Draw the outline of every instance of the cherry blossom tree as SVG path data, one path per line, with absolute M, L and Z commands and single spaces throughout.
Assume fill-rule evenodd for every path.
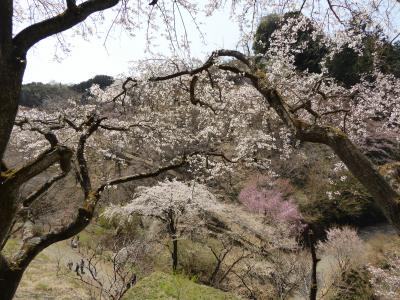
M 251 181 L 242 189 L 239 195 L 239 201 L 245 205 L 250 211 L 263 214 L 269 219 L 274 222 L 283 222 L 293 227 L 293 233 L 298 233 L 301 231 L 302 227 L 301 223 L 302 217 L 295 203 L 289 197 L 285 197 L 284 193 L 290 191 L 284 190 L 289 188 L 288 182 L 281 180 L 281 186 L 279 186 L 279 180 L 274 181 L 267 177 L 261 177 Z
M 168 235 L 172 242 L 172 249 L 171 253 L 172 259 L 172 267 L 173 271 L 177 271 L 178 261 L 178 239 L 183 237 L 183 235 L 198 229 L 204 228 L 207 212 L 214 212 L 222 208 L 213 194 L 209 192 L 206 186 L 194 182 L 188 184 L 174 180 L 161 182 L 157 185 L 150 187 L 140 187 L 130 203 L 124 206 L 111 206 L 104 212 L 104 216 L 109 219 L 117 218 L 122 224 L 130 221 L 133 214 L 138 214 L 142 216 L 153 218 L 162 222 L 165 231 Z
M 329 266 L 328 271 L 321 274 L 320 298 L 322 298 L 329 294 L 334 292 L 335 288 L 337 288 L 343 280 L 344 275 L 353 268 L 356 268 L 363 264 L 363 260 L 365 252 L 365 245 L 354 229 L 345 226 L 341 228 L 331 228 L 325 233 L 327 234 L 326 241 L 318 243 L 317 248 L 320 257 L 324 256 Z
M 335 264 L 341 273 L 343 273 L 349 269 L 351 265 L 356 263 L 356 258 L 360 259 L 361 258 L 364 245 L 362 241 L 357 234 L 355 230 L 348 227 L 344 227 L 342 228 L 332 228 L 327 231 L 327 237 L 325 242 L 320 242 L 318 245 L 318 250 L 325 255 L 329 256 L 333 259 Z

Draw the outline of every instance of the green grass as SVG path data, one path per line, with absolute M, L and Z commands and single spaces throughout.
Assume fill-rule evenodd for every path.
M 11 256 L 13 255 L 19 250 L 21 242 L 16 239 L 10 238 L 7 242 L 3 250 L 3 254 L 7 256 Z
M 172 299 L 187 300 L 239 300 L 240 298 L 230 293 L 226 293 L 222 291 L 207 286 L 201 285 L 181 275 L 171 275 L 160 272 L 154 272 L 149 276 L 139 281 L 136 286 L 131 289 L 122 300 L 168 300 Z
M 41 282 L 37 284 L 36 283 L 35 290 L 47 292 L 52 290 L 52 288 L 46 283 Z

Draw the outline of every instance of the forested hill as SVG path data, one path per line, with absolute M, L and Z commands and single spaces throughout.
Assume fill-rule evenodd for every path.
M 92 85 L 96 84 L 103 89 L 115 82 L 113 77 L 106 75 L 97 75 L 92 78 L 76 84 L 68 85 L 54 82 L 48 83 L 34 82 L 23 85 L 21 94 L 20 103 L 22 106 L 29 107 L 35 107 L 45 105 L 55 105 L 61 101 L 71 98 L 81 98 L 84 100 L 89 94 L 89 90 Z

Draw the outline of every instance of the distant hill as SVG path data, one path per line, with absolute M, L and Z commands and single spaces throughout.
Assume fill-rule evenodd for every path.
M 83 99 L 91 95 L 88 91 L 91 86 L 95 84 L 99 85 L 102 90 L 109 86 L 114 82 L 114 78 L 107 75 L 96 75 L 95 77 L 77 84 L 69 85 L 58 83 L 47 83 L 35 82 L 23 85 L 20 100 L 20 105 L 27 107 L 39 107 L 45 104 L 50 105 L 57 105 L 57 103 L 63 102 L 69 99 Z
M 82 93 L 83 93 L 89 89 L 92 85 L 97 84 L 102 89 L 104 89 L 114 83 L 114 78 L 110 76 L 106 75 L 96 75 L 96 76 L 86 81 L 81 82 L 77 84 L 70 86 L 71 89 L 77 92 Z

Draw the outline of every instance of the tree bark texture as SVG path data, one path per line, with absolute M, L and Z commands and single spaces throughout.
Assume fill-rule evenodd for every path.
M 23 72 L 26 64 L 17 62 L 11 56 L 0 56 L 0 161 L 2 160 L 11 134 L 18 108 L 18 100 L 20 96 Z M 0 176 L 0 245 L 7 234 L 17 209 L 17 203 L 18 187 L 6 185 L 4 183 L 7 178 L 5 170 L 3 165 Z
M 0 160 L 2 160 L 7 146 L 14 123 L 18 108 L 18 104 L 20 96 L 23 75 L 25 68 L 25 61 L 16 58 L 6 51 L 6 53 L 3 52 L 0 56 Z

